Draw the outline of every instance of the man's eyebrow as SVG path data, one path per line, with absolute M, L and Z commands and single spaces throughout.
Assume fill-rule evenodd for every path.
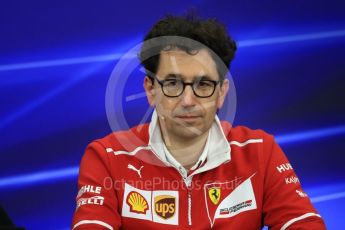
M 165 78 L 166 79 L 173 79 L 171 78 L 175 79 L 178 78 L 179 79 L 183 79 L 183 76 L 180 74 L 172 73 L 170 73 L 166 75 Z
M 196 79 L 201 80 L 215 80 L 213 78 L 207 75 L 199 75 L 201 76 L 196 76 Z
M 180 74 L 174 73 L 170 73 L 166 75 L 164 79 L 182 79 L 183 81 L 184 77 L 182 74 Z M 199 75 L 195 77 L 195 80 L 199 80 L 197 81 L 204 80 L 214 80 L 213 78 L 208 75 Z

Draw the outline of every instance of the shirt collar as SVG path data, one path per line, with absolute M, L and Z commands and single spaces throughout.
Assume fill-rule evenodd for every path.
M 195 170 L 196 169 L 206 161 L 208 153 L 209 148 L 210 136 L 210 131 L 209 131 L 206 143 L 203 149 L 203 151 L 198 160 L 191 168 L 191 170 Z M 165 144 L 164 145 L 164 151 L 167 161 L 171 164 L 176 168 L 183 168 L 183 167 L 173 156 L 167 148 Z
M 209 131 L 207 141 L 203 151 L 195 165 L 190 169 L 195 171 L 191 174 L 194 174 L 209 170 L 218 166 L 223 163 L 230 161 L 230 155 L 231 149 L 229 144 L 222 129 L 221 124 L 217 115 Z M 171 165 L 179 169 L 183 168 L 179 162 L 173 157 L 166 147 L 162 137 L 159 125 L 158 118 L 156 110 L 154 110 L 149 127 L 149 145 L 153 151 L 157 156 L 161 160 L 167 165 Z M 201 164 L 202 166 L 198 168 Z

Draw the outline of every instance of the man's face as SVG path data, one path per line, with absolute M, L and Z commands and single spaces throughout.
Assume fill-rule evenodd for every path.
M 213 95 L 207 98 L 200 98 L 195 95 L 190 85 L 186 86 L 182 95 L 173 98 L 165 96 L 162 91 L 160 85 L 156 80 L 153 86 L 151 80 L 146 77 L 144 81 L 144 85 L 150 105 L 156 107 L 162 132 L 163 132 L 165 137 L 185 140 L 193 138 L 206 133 L 213 123 L 217 109 L 221 108 L 228 90 L 229 84 L 227 78 L 222 85 L 218 84 Z M 219 80 L 216 64 L 207 50 L 203 49 L 198 50 L 196 54 L 189 54 L 184 51 L 176 49 L 160 52 L 160 60 L 156 76 L 160 80 L 165 80 L 173 78 L 181 79 L 187 83 L 202 79 L 207 79 L 217 81 Z

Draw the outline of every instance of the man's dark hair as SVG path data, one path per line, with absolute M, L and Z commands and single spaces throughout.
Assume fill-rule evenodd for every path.
M 224 65 L 228 68 L 230 68 L 230 64 L 234 57 L 237 47 L 235 42 L 229 35 L 226 30 L 225 26 L 214 18 L 205 19 L 201 19 L 196 16 L 195 13 L 188 13 L 184 16 L 178 16 L 168 15 L 164 18 L 158 21 L 146 35 L 139 56 L 141 63 L 144 67 L 148 76 L 150 76 L 157 73 L 159 63 L 160 51 L 165 50 L 169 47 L 174 47 L 185 51 L 191 55 L 194 51 L 202 48 L 211 49 L 214 53 L 210 52 L 211 55 L 217 66 L 218 73 L 221 81 L 224 80 L 227 70 L 224 70 Z M 158 47 L 153 38 L 163 37 L 161 36 L 175 36 L 187 38 L 185 44 L 181 44 L 180 40 L 177 42 L 170 39 L 163 40 Z M 220 57 L 222 63 L 218 63 Z M 196 44 L 193 40 L 198 42 Z M 214 56 L 217 55 L 219 58 Z

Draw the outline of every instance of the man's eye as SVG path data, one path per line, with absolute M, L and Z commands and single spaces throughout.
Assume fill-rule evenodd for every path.
M 179 85 L 179 81 L 175 80 L 166 80 L 164 83 L 165 86 L 167 86 L 171 87 Z
M 199 87 L 208 87 L 212 86 L 212 83 L 208 81 L 200 81 L 198 84 Z

